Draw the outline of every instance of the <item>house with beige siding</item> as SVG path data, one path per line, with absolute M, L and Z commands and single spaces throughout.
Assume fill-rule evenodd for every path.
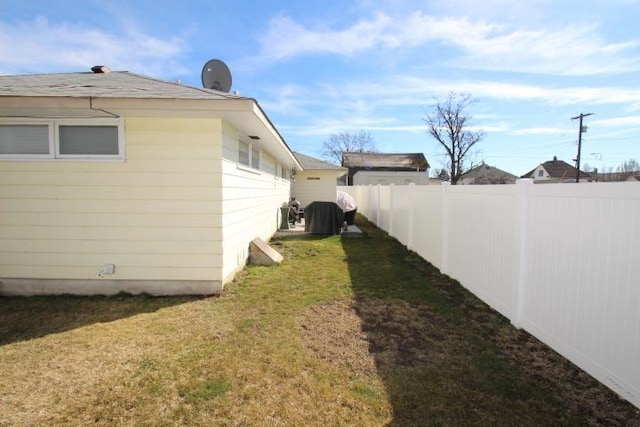
M 304 207 L 315 201 L 325 201 L 336 202 L 337 179 L 346 173 L 347 169 L 301 153 L 293 152 L 296 158 L 302 167 L 301 171 L 297 172 L 294 181 L 292 193 L 300 203 L 302 207 Z
M 121 292 L 160 294 L 217 294 L 247 262 L 249 242 L 257 237 L 267 241 L 279 227 L 279 207 L 289 199 L 291 173 L 302 167 L 256 100 L 125 72 L 114 72 L 98 67 L 95 72 L 9 76 L 0 76 L 0 295 L 69 294 L 111 294 Z

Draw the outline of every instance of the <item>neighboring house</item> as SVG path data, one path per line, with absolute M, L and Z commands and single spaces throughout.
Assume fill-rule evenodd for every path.
M 278 228 L 280 207 L 290 196 L 290 171 L 301 168 L 285 142 L 255 99 L 174 83 L 125 72 L 96 68 L 98 72 L 9 76 L 0 77 L 0 294 L 111 294 L 121 291 L 157 294 L 217 294 L 246 263 L 250 241 L 257 237 L 268 240 Z
M 521 177 L 522 178 L 529 178 L 533 179 L 535 183 L 556 183 L 575 182 L 577 175 L 577 169 L 574 167 L 554 156 L 552 160 L 543 163 Z M 580 170 L 580 182 L 587 182 L 595 180 L 590 174 Z
M 292 190 L 292 194 L 300 203 L 303 208 L 315 201 L 328 201 L 335 202 L 336 196 L 337 178 L 345 174 L 347 170 L 346 169 L 312 157 L 297 152 L 293 152 L 303 170 L 296 173 Z
M 422 153 L 378 153 L 344 152 L 342 158 L 342 166 L 348 169 L 347 178 L 347 185 L 385 185 L 394 184 L 398 185 L 417 184 L 429 185 L 429 164 Z
M 475 185 L 498 184 L 514 184 L 518 178 L 517 176 L 492 166 L 486 164 L 483 162 L 479 165 L 462 174 L 458 182 L 459 185 Z

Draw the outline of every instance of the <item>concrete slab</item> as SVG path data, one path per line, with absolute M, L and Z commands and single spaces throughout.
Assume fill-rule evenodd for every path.
M 349 237 L 361 237 L 363 233 L 362 232 L 356 225 L 347 225 L 347 229 L 341 233 L 342 236 Z
M 267 266 L 280 263 L 283 259 L 282 255 L 270 246 L 260 238 L 256 238 L 250 242 L 250 255 L 249 260 L 252 265 L 260 265 Z

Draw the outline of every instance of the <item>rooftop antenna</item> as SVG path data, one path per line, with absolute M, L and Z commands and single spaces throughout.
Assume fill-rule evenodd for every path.
M 203 67 L 201 75 L 203 87 L 206 88 L 228 93 L 231 90 L 232 78 L 229 68 L 223 61 L 216 59 L 210 59 Z

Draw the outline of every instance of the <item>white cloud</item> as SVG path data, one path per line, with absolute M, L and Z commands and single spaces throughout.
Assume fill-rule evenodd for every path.
M 640 89 L 617 87 L 553 87 L 479 80 L 445 80 L 406 76 L 391 76 L 380 82 L 371 82 L 365 81 L 351 82 L 347 81 L 332 85 L 295 86 L 295 90 L 290 86 L 275 89 L 271 92 L 269 101 L 260 104 L 276 107 L 279 113 L 288 114 L 298 114 L 306 108 L 332 106 L 326 109 L 327 113 L 347 117 L 365 113 L 374 116 L 376 111 L 380 111 L 387 107 L 402 106 L 406 107 L 417 106 L 416 115 L 421 113 L 420 108 L 427 108 L 433 101 L 433 97 L 441 97 L 452 91 L 471 94 L 482 102 L 492 100 L 537 102 L 541 104 L 561 106 L 574 105 L 628 105 L 632 107 L 640 98 Z
M 491 99 L 521 101 L 538 101 L 553 105 L 570 105 L 574 104 L 583 105 L 624 104 L 634 105 L 640 98 L 640 89 L 610 86 L 611 87 L 550 87 L 539 85 L 532 85 L 516 83 L 505 83 L 497 81 L 477 80 L 470 80 L 448 81 L 415 77 L 395 78 L 397 89 L 403 92 L 412 92 L 420 95 L 424 103 L 424 93 L 439 96 L 452 90 L 458 92 L 469 93 L 480 99 Z
M 14 24 L 0 22 L 0 73 L 11 74 L 34 72 L 84 71 L 97 64 L 110 66 L 113 70 L 124 70 L 153 75 L 170 75 L 185 74 L 189 71 L 179 64 L 177 59 L 186 49 L 185 42 L 179 38 L 160 38 L 134 31 L 119 35 L 112 31 L 106 31 L 81 25 L 59 24 L 50 24 L 46 18 L 40 16 L 34 20 L 18 22 Z
M 592 122 L 594 126 L 619 127 L 617 126 L 640 126 L 640 116 L 629 116 L 625 117 L 618 117 L 605 119 L 593 120 Z
M 459 63 L 467 67 L 486 70 L 513 71 L 560 75 L 591 75 L 628 72 L 640 69 L 640 56 L 637 51 L 640 43 L 636 42 L 608 43 L 597 34 L 598 27 L 592 24 L 582 25 L 575 24 L 558 30 L 519 30 L 511 32 L 500 30 L 485 34 L 475 34 L 452 41 L 465 52 Z
M 271 113 L 276 113 L 285 114 L 289 116 L 298 116 L 302 115 L 307 107 L 314 99 L 311 95 L 310 88 L 299 84 L 286 84 L 277 87 L 275 90 L 267 90 L 265 100 L 259 100 L 260 104 Z
M 524 128 L 512 131 L 511 133 L 515 135 L 562 135 L 566 134 L 567 130 L 566 128 L 554 127 L 534 127 L 530 128 Z
M 610 43 L 603 39 L 596 24 L 575 24 L 556 29 L 544 28 L 532 30 L 526 28 L 514 30 L 508 26 L 474 21 L 464 17 L 437 17 L 417 11 L 401 16 L 392 16 L 379 12 L 367 19 L 362 19 L 345 29 L 317 28 L 307 28 L 284 15 L 278 15 L 270 21 L 267 32 L 259 39 L 262 46 L 261 60 L 273 62 L 307 54 L 330 54 L 349 56 L 376 50 L 415 49 L 434 42 L 453 47 L 449 52 L 455 58 L 446 60 L 450 66 L 483 70 L 522 72 L 562 75 L 592 75 L 635 71 L 640 69 L 640 43 L 636 41 Z
M 300 104 L 300 88 L 286 96 L 287 91 L 274 90 L 274 104 L 283 107 L 277 112 L 286 116 L 307 117 L 297 126 L 278 125 L 292 135 L 301 136 L 325 136 L 346 129 L 363 129 L 375 132 L 393 132 L 416 133 L 424 132 L 423 117 L 432 99 L 431 95 L 441 96 L 452 90 L 469 93 L 478 98 L 481 106 L 485 103 L 490 104 L 492 100 L 513 102 L 520 105 L 535 102 L 540 106 L 611 105 L 631 103 L 640 98 L 640 90 L 611 87 L 558 88 L 532 85 L 504 83 L 492 81 L 445 81 L 434 79 L 396 78 L 393 85 L 364 82 L 342 84 L 337 87 L 308 87 L 303 92 L 314 96 L 303 96 L 305 105 Z M 508 121 L 502 115 L 491 112 L 487 114 L 472 114 L 476 121 L 487 134 L 507 133 L 512 135 L 551 136 L 573 136 L 574 125 L 567 120 L 564 126 L 524 126 Z M 604 119 L 600 122 L 592 121 L 591 126 L 633 126 L 640 122 L 640 115 L 632 118 Z M 398 106 L 404 109 L 389 116 L 390 109 Z M 287 108 L 292 108 L 291 113 L 286 112 Z M 290 95 L 295 98 L 286 99 Z
M 415 48 L 429 41 L 438 39 L 443 40 L 456 39 L 462 30 L 466 33 L 483 33 L 490 30 L 491 26 L 470 23 L 465 18 L 436 18 L 417 11 L 400 18 L 393 18 L 383 13 L 376 13 L 371 19 L 362 19 L 345 29 L 337 30 L 325 28 L 309 29 L 283 15 L 276 16 L 270 22 L 266 34 L 260 37 L 263 50 L 262 56 L 267 60 L 274 61 L 291 58 L 299 55 L 313 53 L 328 53 L 347 56 L 378 49 Z

